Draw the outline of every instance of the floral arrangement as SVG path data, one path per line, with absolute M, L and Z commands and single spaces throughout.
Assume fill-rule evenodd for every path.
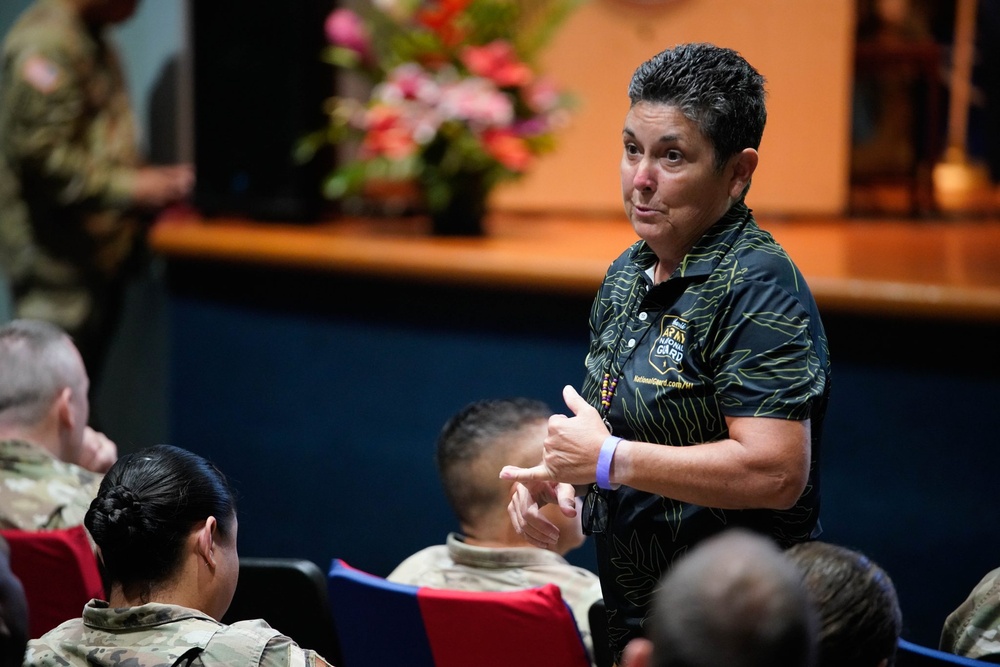
M 556 26 L 583 0 L 371 0 L 356 11 L 338 7 L 326 18 L 325 29 L 330 44 L 322 57 L 332 65 L 362 74 L 371 86 L 368 100 L 339 97 L 327 100 L 328 127 L 305 140 L 306 147 L 356 141 L 355 155 L 330 173 L 323 186 L 326 196 L 335 200 L 364 190 L 368 184 L 401 181 L 416 183 L 431 214 L 445 210 L 461 199 L 482 199 L 499 181 L 524 174 L 537 156 L 554 148 L 554 132 L 566 119 L 571 99 L 537 71 L 534 61 Z

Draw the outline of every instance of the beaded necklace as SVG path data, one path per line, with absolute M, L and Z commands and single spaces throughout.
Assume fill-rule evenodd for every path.
M 601 398 L 600 403 L 602 407 L 602 417 L 606 417 L 607 413 L 610 409 L 611 399 L 613 396 L 620 376 L 612 378 L 609 372 L 605 372 L 603 378 L 600 393 Z

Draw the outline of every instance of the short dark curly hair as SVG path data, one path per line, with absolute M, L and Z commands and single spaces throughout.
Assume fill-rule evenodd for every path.
M 518 465 L 535 465 L 536 460 L 523 460 L 524 454 L 520 453 L 520 431 L 531 425 L 546 421 L 553 412 L 546 403 L 535 399 L 517 397 L 513 398 L 479 400 L 469 404 L 448 420 L 439 434 L 436 450 L 436 463 L 446 497 L 459 521 L 466 524 L 474 524 L 478 518 L 506 505 L 509 493 L 504 484 L 485 484 L 481 463 L 495 460 Z M 500 464 L 486 474 L 491 479 L 497 478 Z M 543 445 L 539 440 L 536 457 L 540 460 Z
M 863 554 L 843 546 L 817 541 L 811 541 L 791 546 L 785 554 L 800 568 L 807 589 L 819 613 L 820 621 L 818 667 L 835 667 L 841 665 L 855 665 L 859 667 L 874 667 L 887 658 L 889 667 L 895 663 L 896 648 L 902 627 L 902 615 L 894 585 L 890 577 L 879 565 Z

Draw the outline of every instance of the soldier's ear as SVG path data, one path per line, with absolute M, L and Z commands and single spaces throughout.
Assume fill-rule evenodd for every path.
M 52 410 L 54 410 L 59 423 L 68 430 L 72 430 L 75 426 L 76 418 L 75 412 L 72 408 L 73 390 L 67 386 L 60 391 L 53 403 Z
M 214 552 L 214 540 L 217 526 L 217 522 L 214 516 L 209 516 L 203 524 L 197 529 L 196 548 L 199 556 L 205 563 L 210 568 L 214 570 L 216 566 L 216 558 Z

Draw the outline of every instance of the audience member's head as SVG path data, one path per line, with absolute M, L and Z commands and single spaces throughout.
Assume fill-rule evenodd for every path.
M 28 615 L 26 597 L 21 583 L 11 570 L 9 545 L 4 538 L 0 536 L 0 667 L 19 667 L 23 662 L 25 649 L 28 638 Z
M 732 529 L 699 543 L 668 572 L 655 596 L 652 613 L 645 628 L 648 638 L 630 641 L 623 656 L 623 666 L 628 667 L 805 667 L 814 664 L 816 645 L 816 618 L 797 569 L 769 539 L 742 529 Z
M 466 406 L 445 424 L 438 438 L 436 460 L 446 497 L 458 519 L 463 533 L 474 541 L 486 546 L 529 546 L 514 530 L 507 513 L 512 483 L 499 479 L 499 471 L 504 465 L 511 464 L 526 467 L 537 465 L 542 456 L 542 443 L 547 434 L 548 417 L 553 413 L 545 403 L 527 398 L 481 400 Z M 560 539 L 553 551 L 563 554 L 581 545 L 585 540 L 578 519 L 565 517 L 554 504 L 541 509 L 560 529 Z
M 61 329 L 45 322 L 32 320 L 16 320 L 0 327 L 0 439 L 24 439 L 44 448 L 62 461 L 77 463 L 82 455 L 89 416 L 89 381 L 81 356 L 71 340 Z
M 239 570 L 236 544 L 237 522 L 234 497 L 226 478 L 214 465 L 194 453 L 168 445 L 158 445 L 123 457 L 114 464 L 102 480 L 99 492 L 86 515 L 85 523 L 99 549 L 99 555 L 112 606 L 134 606 L 152 601 L 171 603 L 200 610 L 220 620 L 232 601 Z
M 820 618 L 818 667 L 838 667 L 844 665 L 860 667 L 892 667 L 902 624 L 902 616 L 893 582 L 883 569 L 863 554 L 838 545 L 815 541 L 794 545 L 785 553 L 802 571 L 804 582 Z

